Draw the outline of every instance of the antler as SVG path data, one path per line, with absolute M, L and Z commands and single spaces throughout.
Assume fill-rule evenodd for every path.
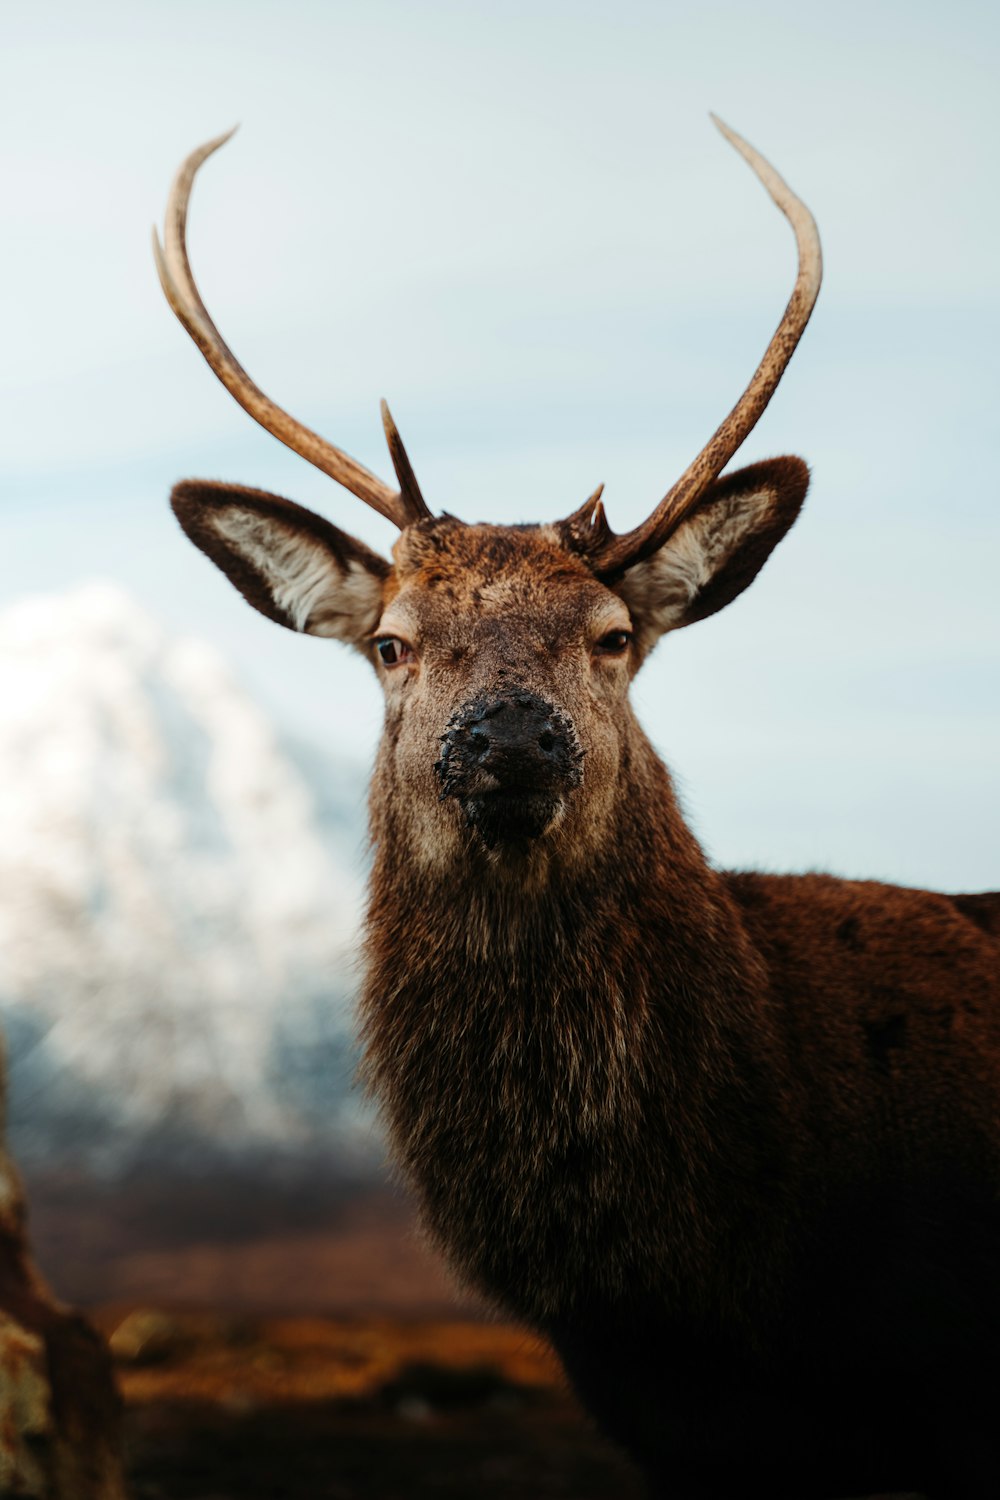
M 216 375 L 245 410 L 270 433 L 400 528 L 431 514 L 423 500 L 394 426 L 395 446 L 390 436 L 390 452 L 400 480 L 401 492 L 395 492 L 361 464 L 282 410 L 257 386 L 236 359 L 220 335 L 201 298 L 190 267 L 185 238 L 188 204 L 195 176 L 206 159 L 231 138 L 232 129 L 193 151 L 183 162 L 173 182 L 167 204 L 162 249 L 154 227 L 153 249 L 161 285 L 170 305 Z M 400 454 L 405 472 L 400 472 Z
M 560 526 L 575 547 L 586 554 L 595 572 L 604 575 L 621 572 L 659 549 L 691 512 L 757 423 L 772 396 L 808 322 L 819 291 L 822 274 L 822 257 L 817 227 L 812 215 L 763 156 L 713 114 L 712 121 L 747 161 L 792 225 L 798 246 L 799 264 L 794 289 L 782 318 L 757 369 L 743 395 L 703 449 L 645 522 L 627 534 L 617 535 L 609 528 L 598 491 Z

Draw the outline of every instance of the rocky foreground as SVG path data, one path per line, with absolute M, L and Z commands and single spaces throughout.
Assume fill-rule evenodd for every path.
M 0 1143 L 0 1497 L 18 1496 L 28 1500 L 123 1500 L 124 1491 L 119 1460 L 120 1408 L 107 1351 L 90 1324 L 55 1300 L 37 1272 L 27 1242 L 24 1205 L 18 1177 Z M 2 1064 L 0 1060 L 0 1122 L 3 1105 Z

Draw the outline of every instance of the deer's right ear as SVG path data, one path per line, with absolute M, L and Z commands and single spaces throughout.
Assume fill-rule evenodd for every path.
M 295 631 L 342 640 L 369 654 L 370 637 L 381 615 L 384 585 L 391 572 L 390 563 L 315 513 L 277 496 L 236 485 L 190 480 L 175 485 L 170 502 L 185 533 L 223 572 L 254 608 L 278 623 Z

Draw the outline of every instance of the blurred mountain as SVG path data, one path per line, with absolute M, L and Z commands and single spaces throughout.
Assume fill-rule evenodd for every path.
M 351 1085 L 354 1061 L 350 1014 L 363 875 L 363 792 L 359 771 L 331 761 L 316 746 L 286 745 L 207 644 L 170 637 L 117 587 L 92 583 L 63 596 L 25 599 L 0 615 L 0 1014 L 8 1051 L 11 1148 L 29 1175 L 79 1169 L 112 1180 L 153 1166 L 207 1175 L 217 1165 L 322 1159 L 362 1172 L 375 1153 L 370 1120 Z

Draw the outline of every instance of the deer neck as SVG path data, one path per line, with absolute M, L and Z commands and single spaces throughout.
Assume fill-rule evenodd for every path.
M 667 771 L 643 741 L 617 801 L 611 836 L 589 862 L 551 871 L 544 883 L 512 881 L 486 865 L 415 877 L 392 817 L 375 819 L 376 849 L 368 917 L 367 974 L 362 1006 L 366 1081 L 381 1103 L 397 1157 L 416 1190 L 428 1228 L 461 1273 L 522 1315 L 550 1321 L 583 1295 L 610 1301 L 643 1288 L 662 1301 L 672 1278 L 690 1302 L 690 1283 L 715 1256 L 719 1240 L 738 1235 L 740 1176 L 750 1186 L 758 1172 L 746 1128 L 746 1109 L 754 1109 L 763 1150 L 771 1104 L 759 1094 L 761 970 L 720 878 L 710 869 L 679 813 Z

